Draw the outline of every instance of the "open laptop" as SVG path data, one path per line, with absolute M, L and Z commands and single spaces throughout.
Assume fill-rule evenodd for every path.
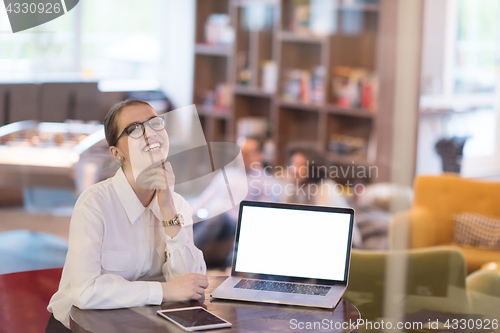
M 335 308 L 347 287 L 354 216 L 354 209 L 277 203 L 242 201 L 240 205 L 231 276 L 212 292 L 211 296 L 217 298 L 329 308 Z

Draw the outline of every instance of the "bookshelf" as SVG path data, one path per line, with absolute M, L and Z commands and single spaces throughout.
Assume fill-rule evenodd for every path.
M 207 141 L 235 141 L 239 120 L 249 117 L 259 117 L 267 122 L 267 135 L 274 141 L 276 148 L 275 165 L 287 166 L 286 150 L 295 145 L 313 146 L 320 150 L 332 165 L 378 166 L 379 170 L 377 179 L 359 180 L 365 182 L 389 181 L 391 150 L 391 128 L 393 111 L 395 64 L 389 60 L 394 59 L 395 41 L 389 37 L 395 35 L 395 3 L 391 0 L 209 0 L 198 0 L 196 16 L 195 67 L 193 98 L 199 112 Z M 214 43 L 213 30 L 218 34 Z

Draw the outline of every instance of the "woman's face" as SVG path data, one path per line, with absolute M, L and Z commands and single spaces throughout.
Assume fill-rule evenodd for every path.
M 165 129 L 158 131 L 153 130 L 148 124 L 144 124 L 145 130 L 145 134 L 136 139 L 125 134 L 118 142 L 116 147 L 120 149 L 123 154 L 124 160 L 124 166 L 128 167 L 132 166 L 135 174 L 142 171 L 146 167 L 151 165 L 152 163 L 165 160 L 168 155 L 169 147 L 169 140 Z M 119 115 L 118 124 L 119 133 L 129 126 L 135 123 L 143 123 L 158 115 L 150 106 L 142 104 L 129 106 L 124 108 Z
M 293 154 L 290 160 L 290 165 L 292 177 L 300 183 L 301 183 L 307 179 L 308 173 L 308 169 L 307 160 L 305 156 L 303 154 L 299 153 L 294 153 L 296 154 Z

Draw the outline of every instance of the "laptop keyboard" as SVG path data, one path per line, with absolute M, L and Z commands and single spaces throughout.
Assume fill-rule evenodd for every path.
M 289 293 L 310 295 L 314 295 L 325 296 L 329 291 L 332 287 L 303 284 L 282 282 L 272 281 L 252 280 L 248 279 L 241 279 L 233 288 L 249 289 Z

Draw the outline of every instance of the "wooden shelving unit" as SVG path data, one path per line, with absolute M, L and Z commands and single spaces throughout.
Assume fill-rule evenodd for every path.
M 195 52 L 196 54 L 213 56 L 231 56 L 232 50 L 233 49 L 229 46 L 210 45 L 204 44 L 196 44 L 195 47 Z
M 372 118 L 376 115 L 373 112 L 367 109 L 359 108 L 347 108 L 341 107 L 334 105 L 327 105 L 326 107 L 326 111 L 331 114 L 345 115 L 355 117 L 368 118 Z
M 310 43 L 315 43 L 319 44 L 326 43 L 327 41 L 327 37 L 316 36 L 311 34 L 301 34 L 293 32 L 287 31 L 280 31 L 277 38 L 283 42 L 289 42 Z
M 287 162 L 286 152 L 291 146 L 302 144 L 317 147 L 333 165 L 378 166 L 378 179 L 362 180 L 375 182 L 387 181 L 390 174 L 390 148 L 388 144 L 392 135 L 389 129 L 392 122 L 393 111 L 395 64 L 390 62 L 394 58 L 395 43 L 390 37 L 395 34 L 395 5 L 393 0 L 365 1 L 332 0 L 327 10 L 332 10 L 333 31 L 321 35 L 302 30 L 298 32 L 290 29 L 290 9 L 298 2 L 307 3 L 307 0 L 198 0 L 196 18 L 195 70 L 193 97 L 208 141 L 235 141 L 238 121 L 247 117 L 265 118 L 268 124 L 268 134 L 276 146 L 275 165 L 285 166 Z M 332 92 L 333 69 L 339 66 L 360 68 L 377 73 L 379 84 L 378 107 L 375 111 L 357 107 L 350 108 L 338 106 Z M 294 69 L 312 72 L 317 67 L 323 68 L 325 73 L 321 88 L 325 98 L 320 102 L 307 102 L 285 98 L 282 93 L 287 70 Z M 229 45 L 208 45 L 205 35 L 205 25 L 211 14 L 226 14 L 234 31 L 234 42 Z M 365 147 L 349 155 L 330 151 L 330 140 L 335 135 L 359 138 L 366 142 Z M 222 108 L 207 106 L 206 96 L 220 84 L 227 84 L 230 88 L 230 104 Z M 274 93 L 263 90 L 262 65 L 267 61 L 274 61 L 278 70 L 277 86 Z M 257 10 L 266 21 L 258 28 L 248 24 L 249 18 Z M 348 31 L 353 19 L 358 26 L 358 32 Z M 243 69 L 248 76 L 243 83 Z M 385 38 L 379 38 L 382 32 Z
M 254 97 L 271 98 L 273 95 L 273 93 L 266 92 L 259 88 L 246 86 L 236 85 L 233 88 L 233 93 L 237 95 L 256 96 Z

